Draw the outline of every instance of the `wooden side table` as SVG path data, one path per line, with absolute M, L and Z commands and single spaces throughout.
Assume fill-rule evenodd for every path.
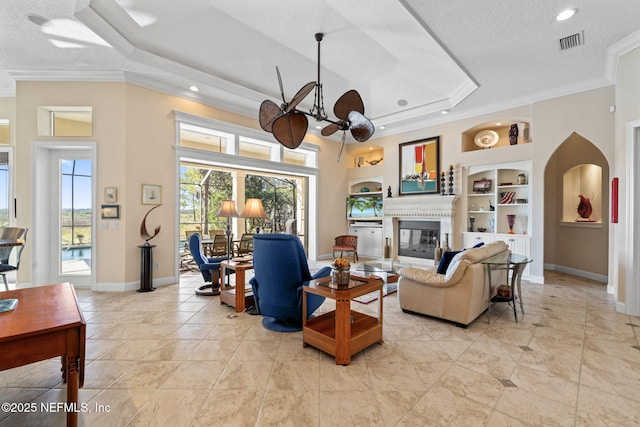
M 336 310 L 308 319 L 303 315 L 303 347 L 310 345 L 334 356 L 337 364 L 342 365 L 350 364 L 351 356 L 377 342 L 383 344 L 383 283 L 381 279 L 373 276 L 368 278 L 351 275 L 351 281 L 355 286 L 345 290 L 332 289 L 326 285 L 332 280 L 328 277 L 312 280 L 309 285 L 303 287 L 303 303 L 302 312 L 307 313 L 307 294 L 314 294 L 334 299 L 336 303 Z M 379 306 L 377 318 L 351 309 L 351 299 L 379 290 Z
M 223 261 L 220 264 L 220 277 L 222 284 L 220 295 L 220 303 L 235 307 L 235 312 L 243 312 L 247 306 L 252 304 L 253 298 L 253 294 L 251 293 L 245 295 L 245 288 L 246 284 L 245 273 L 248 270 L 252 270 L 253 266 L 252 262 Z M 236 277 L 236 286 L 230 286 L 226 283 L 225 276 L 227 269 L 235 271 Z

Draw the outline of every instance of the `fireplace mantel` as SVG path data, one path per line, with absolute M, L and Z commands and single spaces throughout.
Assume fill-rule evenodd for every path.
M 458 198 L 456 195 L 447 196 L 435 195 L 424 195 L 420 196 L 407 196 L 384 199 L 384 217 L 397 218 L 411 217 L 416 218 L 453 218 L 455 211 L 455 203 Z

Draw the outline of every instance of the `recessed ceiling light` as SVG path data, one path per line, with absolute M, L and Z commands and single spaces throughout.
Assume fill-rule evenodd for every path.
M 385 129 L 386 127 L 386 125 L 381 125 L 380 124 L 379 129 Z
M 401 106 L 405 106 L 408 105 L 408 101 L 405 99 L 400 99 L 397 101 L 397 105 Z
M 199 92 L 199 88 L 197 86 L 193 85 L 189 87 L 190 90 L 194 92 Z
M 501 122 L 497 122 L 496 125 L 496 126 L 500 126 L 501 124 Z
M 441 113 L 442 114 L 444 115 L 449 113 L 449 110 L 442 110 Z
M 369 150 L 373 150 L 373 147 L 369 147 Z
M 322 125 L 317 125 L 316 124 L 315 129 L 322 129 Z
M 575 15 L 578 11 L 578 10 L 574 8 L 575 9 L 567 9 L 561 12 L 556 16 L 556 20 L 559 21 L 563 21 L 567 20 Z

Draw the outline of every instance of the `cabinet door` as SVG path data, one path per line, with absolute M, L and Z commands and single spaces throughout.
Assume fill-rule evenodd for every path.
M 501 240 L 508 244 L 509 249 L 512 253 L 529 257 L 531 256 L 530 242 L 531 240 L 528 236 L 514 235 L 503 234 L 501 235 L 496 235 L 496 240 Z M 523 272 L 523 277 L 528 277 L 530 270 L 530 263 Z
M 464 248 L 470 248 L 479 243 L 484 242 L 485 244 L 492 243 L 494 240 L 493 234 L 481 233 L 464 233 L 463 244 Z
M 382 228 L 372 228 L 369 233 L 370 239 L 370 245 L 371 245 L 369 250 L 370 254 L 373 258 L 382 258 Z

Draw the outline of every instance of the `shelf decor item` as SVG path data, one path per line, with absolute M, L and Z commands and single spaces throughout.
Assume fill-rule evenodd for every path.
M 513 230 L 515 222 L 516 215 L 514 214 L 507 214 L 507 219 L 509 230 L 508 234 L 515 234 Z
M 443 172 L 442 171 L 440 180 L 441 182 L 441 195 L 444 196 L 446 195 L 446 182 L 445 173 Z
M 469 228 L 469 232 L 474 232 L 474 228 L 475 218 L 473 217 L 469 217 L 470 226 Z
M 454 195 L 453 189 L 454 187 L 454 168 L 452 164 L 449 169 L 449 195 Z

